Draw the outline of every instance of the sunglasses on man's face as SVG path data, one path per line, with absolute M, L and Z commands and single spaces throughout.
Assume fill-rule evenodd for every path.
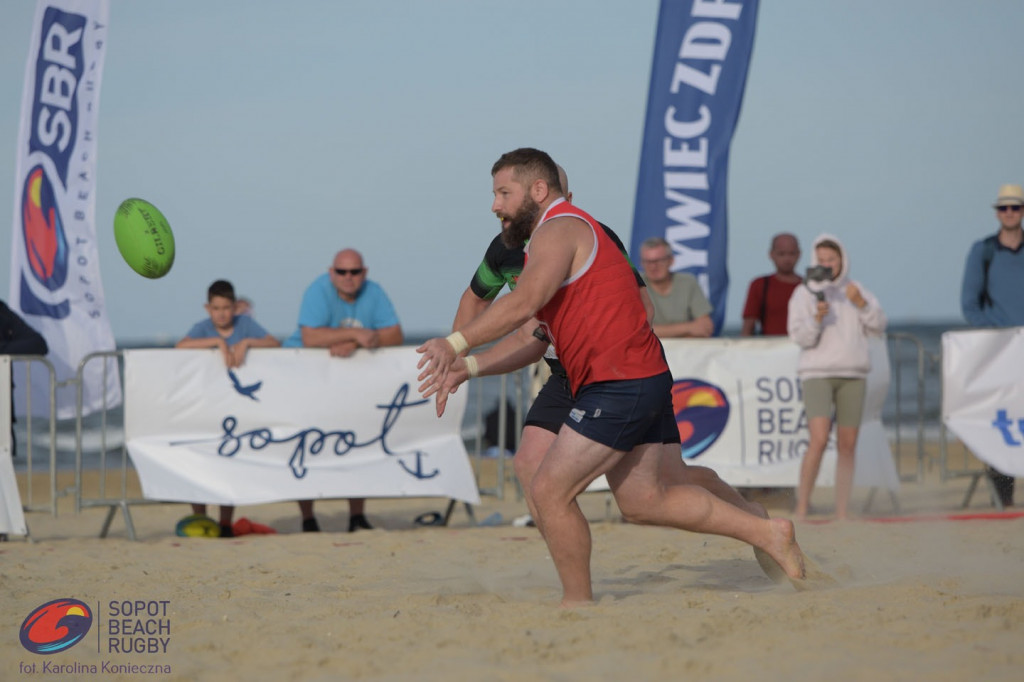
M 355 276 L 361 275 L 364 272 L 365 268 L 354 268 L 350 269 L 338 268 L 332 268 L 337 275 L 342 276 L 350 275 Z
M 1005 205 L 997 207 L 997 211 L 1001 213 L 1006 212 L 1021 212 L 1024 206 L 1018 205 Z

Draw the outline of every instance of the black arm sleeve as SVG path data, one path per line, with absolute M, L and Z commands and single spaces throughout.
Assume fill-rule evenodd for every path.
M 43 336 L 30 326 L 4 303 L 0 301 L 0 354 L 15 355 L 46 355 L 48 351 L 48 346 Z
M 631 261 L 624 245 L 620 239 L 610 227 L 599 222 L 599 225 L 612 240 L 631 266 L 634 275 L 637 282 L 638 286 L 642 288 L 647 286 L 643 278 Z

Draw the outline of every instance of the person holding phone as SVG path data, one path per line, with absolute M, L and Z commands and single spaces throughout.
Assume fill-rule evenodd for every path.
M 805 285 L 796 289 L 789 301 L 787 328 L 790 338 L 800 346 L 798 368 L 809 433 L 809 443 L 801 464 L 795 513 L 799 519 L 806 519 L 810 508 L 810 500 L 834 420 L 836 424 L 837 460 L 835 482 L 836 517 L 840 519 L 848 519 L 848 507 L 853 485 L 854 455 L 863 409 L 867 375 L 871 369 L 868 336 L 884 334 L 887 321 L 878 301 L 863 285 L 849 278 L 849 257 L 838 238 L 827 233 L 815 238 L 812 251 L 812 267 L 808 269 Z

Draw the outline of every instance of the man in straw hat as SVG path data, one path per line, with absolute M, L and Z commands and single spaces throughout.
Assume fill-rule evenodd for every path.
M 1024 283 L 1024 234 L 1021 229 L 1024 216 L 1024 189 L 1018 185 L 1007 184 L 1000 187 L 994 207 L 1000 226 L 998 232 L 974 243 L 967 257 L 961 292 L 961 308 L 966 321 L 976 327 L 1008 327 L 1024 325 L 1024 297 L 1021 293 Z M 989 472 L 1004 506 L 1013 504 L 1014 479 L 989 468 Z

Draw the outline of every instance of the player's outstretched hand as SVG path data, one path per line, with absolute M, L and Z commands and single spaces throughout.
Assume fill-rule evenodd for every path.
M 419 390 L 424 397 L 428 397 L 438 390 L 444 383 L 448 373 L 457 356 L 453 347 L 445 338 L 437 337 L 428 340 L 416 350 L 423 355 L 417 365 L 417 369 L 423 370 L 417 377 L 422 383 Z
M 454 394 L 460 385 L 470 378 L 464 359 L 460 357 L 453 364 L 442 383 L 435 383 L 429 379 L 420 385 L 419 390 L 424 399 L 433 395 L 435 396 L 436 413 L 439 418 L 443 415 L 449 395 Z

